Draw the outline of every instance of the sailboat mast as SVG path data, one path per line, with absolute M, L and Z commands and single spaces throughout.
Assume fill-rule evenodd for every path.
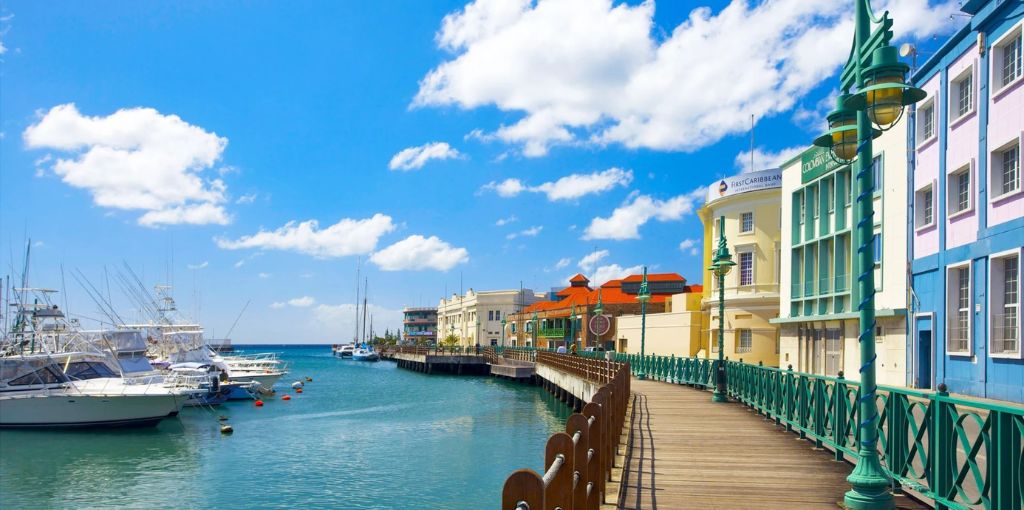
M 362 341 L 365 342 L 366 340 L 366 325 L 367 305 L 368 283 L 368 277 L 365 281 L 363 296 L 362 324 Z
M 354 312 L 355 319 L 354 326 L 353 343 L 357 343 L 359 335 L 359 324 L 360 288 L 359 284 L 360 276 L 360 261 L 358 258 L 357 261 L 356 294 Z

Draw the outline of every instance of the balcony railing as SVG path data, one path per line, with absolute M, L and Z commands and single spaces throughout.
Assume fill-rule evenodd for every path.
M 1007 314 L 993 314 L 991 323 L 993 326 L 990 349 L 992 354 L 1018 354 L 1020 350 L 1019 325 L 1019 319 L 1016 313 L 1009 313 Z
M 539 336 L 547 338 L 562 338 L 566 336 L 566 328 L 539 328 Z

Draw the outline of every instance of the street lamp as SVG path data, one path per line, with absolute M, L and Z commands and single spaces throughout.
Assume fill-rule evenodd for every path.
M 871 166 L 873 156 L 872 139 L 896 124 L 903 114 L 904 108 L 924 98 L 925 92 L 904 82 L 909 67 L 898 61 L 896 48 L 890 46 L 892 21 L 887 12 L 875 20 L 868 0 L 855 0 L 855 29 L 853 49 L 841 75 L 841 93 L 836 112 L 828 116 L 830 131 L 813 141 L 815 145 L 829 149 L 838 161 L 848 163 L 856 158 L 857 205 L 853 210 L 854 240 L 858 246 L 855 269 L 859 275 L 854 300 L 858 301 L 860 357 L 861 363 L 860 374 L 858 462 L 847 480 L 853 487 L 844 497 L 845 506 L 852 509 L 890 509 L 894 507 L 890 478 L 881 467 L 877 449 L 878 438 L 876 393 L 874 271 L 873 200 L 874 178 Z M 855 137 L 856 144 L 845 143 Z M 842 109 L 842 115 L 832 116 Z M 872 22 L 878 25 L 872 30 Z
M 725 304 L 724 282 L 727 275 L 735 264 L 728 249 L 724 233 L 725 225 L 725 217 L 720 215 L 719 224 L 719 244 L 709 269 L 717 278 L 719 297 L 718 357 L 715 367 L 716 383 L 716 388 L 713 394 L 713 402 L 719 403 L 728 402 L 726 372 L 724 358 L 724 338 Z
M 603 310 L 602 295 L 600 287 L 598 290 L 598 301 L 595 307 L 594 312 L 595 317 L 603 315 L 604 308 Z M 602 345 L 600 335 L 595 330 L 595 341 L 597 345 Z
M 538 330 L 537 332 L 538 324 L 538 316 L 537 312 L 533 312 L 532 318 L 533 348 L 537 349 L 537 340 Z
M 646 379 L 646 375 L 643 370 L 644 363 L 642 361 L 645 355 L 646 310 L 647 303 L 651 298 L 648 288 L 647 271 L 647 266 L 643 267 L 643 277 L 637 297 L 641 307 L 641 361 L 636 376 L 638 380 L 642 380 Z
M 573 345 L 576 345 L 576 323 L 577 317 L 576 310 L 576 306 L 577 305 L 573 304 L 571 309 L 570 322 L 571 320 L 570 329 L 570 338 Z M 579 346 L 576 347 L 579 348 Z
M 506 318 L 503 317 L 501 320 L 501 347 L 504 348 L 505 334 L 506 322 Z

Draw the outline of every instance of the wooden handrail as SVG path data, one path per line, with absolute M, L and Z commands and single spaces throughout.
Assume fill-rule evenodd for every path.
M 629 364 L 540 351 L 536 353 L 536 362 L 590 381 L 605 383 L 583 408 L 582 413 L 574 413 L 567 419 L 565 432 L 556 433 L 549 437 L 545 450 L 545 471 L 543 476 L 530 469 L 517 470 L 508 477 L 503 488 L 501 508 L 511 510 L 545 510 L 551 508 L 560 508 L 566 510 L 597 509 L 604 501 L 606 485 L 610 478 L 624 421 L 630 388 Z

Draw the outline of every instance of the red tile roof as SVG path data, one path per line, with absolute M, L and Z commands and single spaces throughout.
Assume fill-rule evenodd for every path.
M 648 274 L 648 281 L 675 281 L 686 282 L 685 278 L 676 273 L 655 273 L 653 274 Z M 642 275 L 630 275 L 622 281 L 627 282 L 638 282 L 642 281 Z
M 589 283 L 589 279 L 586 278 L 583 274 L 579 273 L 578 273 L 570 279 L 570 283 L 585 282 Z

